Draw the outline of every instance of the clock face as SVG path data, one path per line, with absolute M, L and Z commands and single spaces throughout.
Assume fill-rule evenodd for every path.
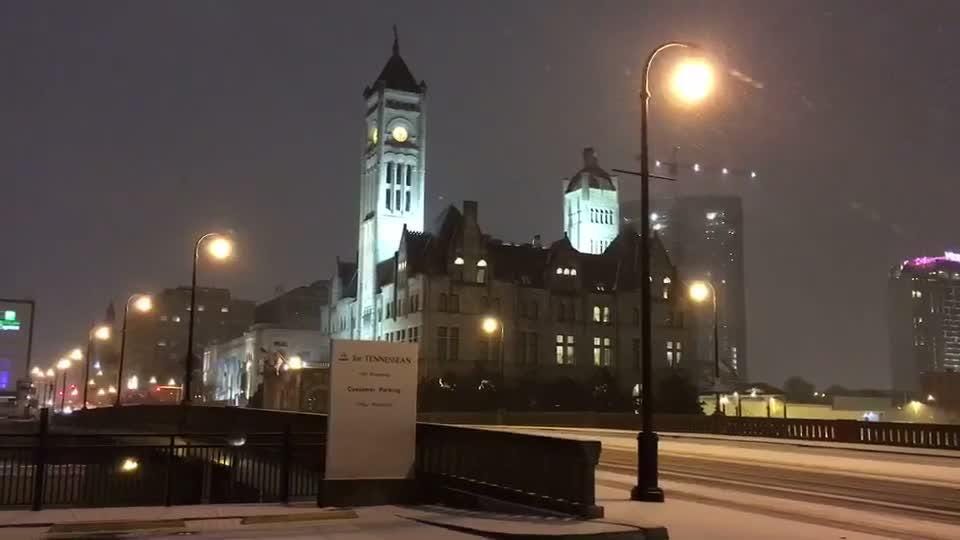
M 375 126 L 371 126 L 370 130 L 369 131 L 369 139 L 372 144 L 376 144 L 378 140 L 378 134 L 379 136 L 378 128 Z
M 408 130 L 403 126 L 399 125 L 392 128 L 391 135 L 394 140 L 401 143 L 405 142 L 408 138 Z

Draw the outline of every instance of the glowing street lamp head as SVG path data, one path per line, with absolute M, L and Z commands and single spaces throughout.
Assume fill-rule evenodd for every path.
M 109 340 L 111 336 L 111 330 L 110 326 L 106 325 L 100 325 L 94 329 L 93 335 L 97 340 L 104 341 Z
M 694 281 L 689 288 L 689 297 L 695 302 L 700 303 L 705 301 L 709 298 L 711 293 L 709 285 L 705 282 L 701 281 Z
M 55 374 L 55 372 L 53 368 L 49 368 L 46 372 L 46 376 L 49 377 L 53 377 Z
M 689 59 L 677 66 L 673 74 L 672 87 L 674 93 L 686 103 L 695 103 L 701 101 L 711 93 L 714 83 L 714 76 L 712 67 L 704 59 Z
M 153 306 L 152 297 L 148 295 L 141 295 L 136 298 L 133 303 L 134 309 L 142 313 L 148 312 L 152 310 Z
M 485 317 L 482 322 L 481 328 L 485 334 L 492 335 L 500 329 L 500 323 L 497 318 L 491 317 Z
M 63 371 L 71 367 L 71 360 L 68 358 L 62 358 L 57 362 L 56 367 L 57 369 Z
M 82 360 L 84 355 L 82 350 L 80 348 L 76 348 L 70 351 L 68 356 L 70 360 L 78 361 Z
M 43 377 L 43 372 L 39 367 L 35 366 L 31 369 L 31 374 L 36 377 Z
M 216 236 L 208 242 L 207 249 L 208 253 L 214 258 L 218 260 L 223 260 L 228 258 L 231 256 L 233 248 L 233 243 L 227 238 L 223 236 Z

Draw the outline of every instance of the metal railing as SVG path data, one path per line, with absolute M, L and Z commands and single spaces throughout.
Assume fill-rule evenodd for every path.
M 595 505 L 595 470 L 600 456 L 600 443 L 595 441 L 579 441 L 532 435 L 420 423 L 417 429 L 417 478 L 439 487 L 452 489 L 589 518 L 602 517 L 602 508 Z
M 49 430 L 48 417 L 44 410 L 36 434 L 0 434 L 0 506 L 29 507 L 36 510 L 46 507 L 173 505 L 211 503 L 286 502 L 290 500 L 315 497 L 324 468 L 324 433 L 280 432 L 246 434 L 242 437 L 224 433 L 56 433 Z
M 822 420 L 691 415 L 656 415 L 654 424 L 659 432 L 690 433 L 773 438 L 949 450 L 960 450 L 960 425 L 882 422 L 867 422 L 851 420 Z M 464 413 L 428 413 L 419 415 L 421 421 L 447 424 L 564 427 L 640 430 L 640 415 L 628 413 L 564 412 L 559 413 L 539 412 L 468 412 Z

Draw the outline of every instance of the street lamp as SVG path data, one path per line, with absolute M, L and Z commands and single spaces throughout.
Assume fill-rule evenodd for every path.
M 650 221 L 649 182 L 650 178 L 648 132 L 648 119 L 650 92 L 648 82 L 651 65 L 660 52 L 670 48 L 685 48 L 699 50 L 698 46 L 690 43 L 670 41 L 657 46 L 647 57 L 641 79 L 641 97 L 640 170 L 641 182 L 640 234 L 641 240 L 640 258 L 641 308 L 641 365 L 642 430 L 637 437 L 637 483 L 631 491 L 631 500 L 662 502 L 665 498 L 658 484 L 658 440 L 653 425 L 652 353 L 651 278 L 649 241 Z M 704 88 L 701 92 L 694 91 L 695 85 L 708 82 L 702 71 L 679 71 L 680 77 L 675 76 L 674 90 L 682 90 L 680 95 L 691 102 L 706 96 L 708 89 Z
M 109 325 L 97 325 L 91 329 L 88 335 L 86 356 L 84 366 L 84 376 L 83 380 L 90 380 L 90 375 L 89 373 L 93 355 L 94 340 L 102 341 L 106 341 L 111 338 L 112 330 Z M 90 385 L 84 385 L 82 396 L 82 409 L 87 410 L 87 403 L 88 389 Z
M 216 260 L 224 260 L 230 257 L 233 251 L 233 242 L 226 236 L 219 233 L 208 233 L 199 237 L 196 242 L 194 251 L 191 286 L 190 307 L 188 330 L 187 350 L 185 362 L 185 373 L 181 400 L 181 404 L 190 404 L 192 397 L 191 388 L 193 365 L 193 341 L 195 321 L 196 304 L 197 270 L 201 246 L 206 241 L 206 250 L 211 257 Z
M 153 301 L 151 296 L 144 294 L 135 294 L 128 297 L 125 303 L 124 310 L 121 333 L 121 342 L 119 362 L 116 387 L 122 387 L 122 380 L 125 356 L 125 347 L 129 310 L 131 306 L 137 311 L 141 313 L 147 313 L 153 309 Z M 114 401 L 114 406 L 121 406 L 121 392 L 117 392 Z
M 504 327 L 502 321 L 495 317 L 491 316 L 487 316 L 482 320 L 481 327 L 482 331 L 492 339 L 493 335 L 499 332 L 499 380 L 501 396 L 505 386 L 504 363 Z
M 61 396 L 60 411 L 63 412 L 65 404 L 66 390 L 66 370 L 70 368 L 72 363 L 69 358 L 62 358 L 56 363 L 56 368 L 62 372 L 63 378 Z
M 720 378 L 719 343 L 718 336 L 718 318 L 717 297 L 716 290 L 712 282 L 703 280 L 704 281 L 694 281 L 689 288 L 689 296 L 695 303 L 702 303 L 711 298 L 713 314 L 713 348 L 714 370 L 714 390 L 716 394 L 716 404 L 714 414 L 721 415 Z

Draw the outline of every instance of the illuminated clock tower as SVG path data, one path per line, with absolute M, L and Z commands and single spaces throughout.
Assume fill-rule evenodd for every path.
M 400 55 L 397 34 L 394 26 L 394 42 L 391 56 L 375 81 L 364 90 L 365 108 L 365 141 L 361 161 L 361 181 L 357 295 L 360 339 L 374 339 L 374 304 L 377 286 L 377 264 L 393 257 L 399 246 L 403 229 L 422 232 L 424 224 L 425 198 L 425 168 L 426 146 L 425 111 L 426 83 L 416 80 Z

